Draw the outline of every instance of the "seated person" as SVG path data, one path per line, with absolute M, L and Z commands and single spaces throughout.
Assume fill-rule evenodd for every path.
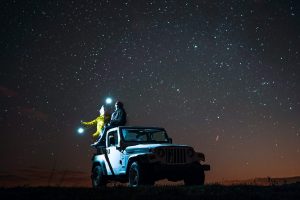
M 123 103 L 119 101 L 118 100 L 115 104 L 115 110 L 112 114 L 110 122 L 104 127 L 101 134 L 99 139 L 93 144 L 90 146 L 105 146 L 105 142 L 106 132 L 110 129 L 119 126 L 124 126 L 126 123 L 126 113 L 123 107 Z

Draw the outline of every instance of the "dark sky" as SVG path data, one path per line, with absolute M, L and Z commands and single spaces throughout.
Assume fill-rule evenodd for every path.
M 298 0 L 250 0 L 146 1 L 142 0 L 120 1 L 59 1 L 3 0 L 0 7 L 1 24 L 0 29 L 0 64 L 1 68 L 0 81 L 1 120 L 0 125 L 0 182 L 14 184 L 66 184 L 73 181 L 73 185 L 88 185 L 91 164 L 90 160 L 94 150 L 90 148 L 92 130 L 81 136 L 76 133 L 80 120 L 89 120 L 97 117 L 99 109 L 107 96 L 123 101 L 128 115 L 128 125 L 165 127 L 175 143 L 187 144 L 206 154 L 207 161 L 212 167 L 212 171 L 207 173 L 207 181 L 221 181 L 225 179 L 242 179 L 258 177 L 283 177 L 300 175 L 300 18 L 299 14 L 300 4 Z

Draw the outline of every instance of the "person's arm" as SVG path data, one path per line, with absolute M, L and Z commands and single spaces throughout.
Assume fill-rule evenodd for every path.
M 89 122 L 82 122 L 80 123 L 86 126 L 92 126 L 97 124 L 97 120 L 95 119 Z

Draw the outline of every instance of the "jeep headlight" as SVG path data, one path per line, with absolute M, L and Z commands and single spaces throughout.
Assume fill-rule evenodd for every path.
M 192 157 L 193 157 L 195 152 L 194 151 L 194 150 L 190 148 L 191 149 L 188 149 L 186 153 L 187 153 L 187 156 Z
M 164 149 L 158 149 L 157 148 L 156 153 L 159 157 L 164 157 L 165 156 L 165 152 Z

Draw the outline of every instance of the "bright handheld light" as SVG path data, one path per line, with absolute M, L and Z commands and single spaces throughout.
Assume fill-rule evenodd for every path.
M 77 131 L 79 134 L 83 134 L 84 133 L 84 129 L 81 127 L 80 128 L 79 127 Z
M 105 101 L 106 103 L 107 104 L 111 104 L 112 102 L 112 98 L 108 97 L 108 99 L 107 97 Z

